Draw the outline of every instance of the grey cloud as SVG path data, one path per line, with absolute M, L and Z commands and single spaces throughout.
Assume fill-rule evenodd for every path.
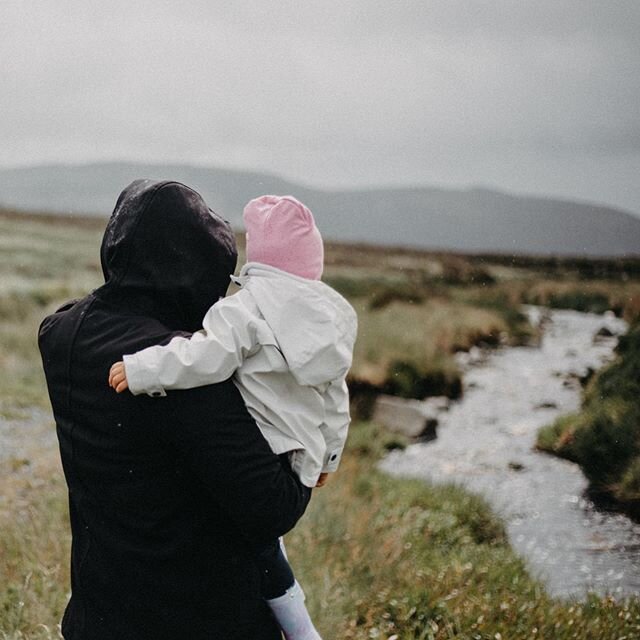
M 478 184 L 610 202 L 640 212 L 640 188 L 627 170 L 640 162 L 640 50 L 637 37 L 640 20 L 640 4 L 634 0 L 606 3 L 594 0 L 465 2 L 456 0 L 382 2 L 376 1 L 302 3 L 293 0 L 238 2 L 152 2 L 41 0 L 22 2 L 11 0 L 2 4 L 0 24 L 0 113 L 0 165 L 118 158 L 219 164 L 274 171 L 308 183 L 331 185 L 407 183 Z

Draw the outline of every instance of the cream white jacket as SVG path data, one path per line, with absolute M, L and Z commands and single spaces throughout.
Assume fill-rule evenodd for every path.
M 123 358 L 130 390 L 135 394 L 166 395 L 166 390 L 190 388 L 220 382 L 232 376 L 249 410 L 275 453 L 291 452 L 292 467 L 306 486 L 314 487 L 321 472 L 331 472 L 337 470 L 345 442 L 350 419 L 348 393 L 345 378 L 351 364 L 357 329 L 356 313 L 348 302 L 329 286 L 319 281 L 307 280 L 260 263 L 248 263 L 242 269 L 239 277 L 234 279 L 241 287 L 240 291 L 219 301 L 209 309 L 203 320 L 203 328 L 188 338 L 176 337 L 167 346 L 154 346 Z

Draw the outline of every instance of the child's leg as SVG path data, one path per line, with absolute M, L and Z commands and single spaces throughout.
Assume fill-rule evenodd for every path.
M 295 580 L 294 575 L 284 553 L 279 540 L 276 540 L 258 551 L 257 558 L 257 562 L 262 574 L 261 588 L 262 596 L 268 600 L 281 596 L 294 585 Z
M 280 540 L 274 542 L 257 552 L 257 562 L 262 572 L 262 594 L 284 633 L 287 640 L 322 640 L 310 618 L 304 602 L 305 596 L 300 586 L 295 579 Z

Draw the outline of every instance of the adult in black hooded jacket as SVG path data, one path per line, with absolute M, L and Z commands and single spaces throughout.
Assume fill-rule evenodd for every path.
M 72 594 L 61 624 L 66 640 L 231 640 L 274 640 L 281 637 L 259 595 L 259 576 L 250 549 L 287 532 L 304 512 L 310 493 L 287 468 L 286 462 L 271 452 L 232 382 L 172 393 L 163 398 L 117 394 L 107 384 L 110 365 L 124 355 L 156 343 L 167 343 L 174 335 L 197 330 L 207 309 L 225 292 L 237 258 L 234 238 L 228 224 L 211 211 L 196 192 L 178 183 L 138 180 L 122 191 L 105 233 L 100 255 L 106 284 L 81 300 L 69 303 L 41 323 L 39 340 L 69 493 L 72 546 L 71 571 Z

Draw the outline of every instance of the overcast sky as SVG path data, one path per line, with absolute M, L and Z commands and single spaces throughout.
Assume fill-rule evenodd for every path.
M 640 214 L 640 0 L 396 0 L 267 0 L 220 2 L 213 0 L 82 0 L 0 0 L 0 166 L 121 159 L 214 165 L 262 170 L 320 187 L 380 186 L 394 184 L 455 186 L 482 185 L 511 191 L 565 196 L 615 205 Z

